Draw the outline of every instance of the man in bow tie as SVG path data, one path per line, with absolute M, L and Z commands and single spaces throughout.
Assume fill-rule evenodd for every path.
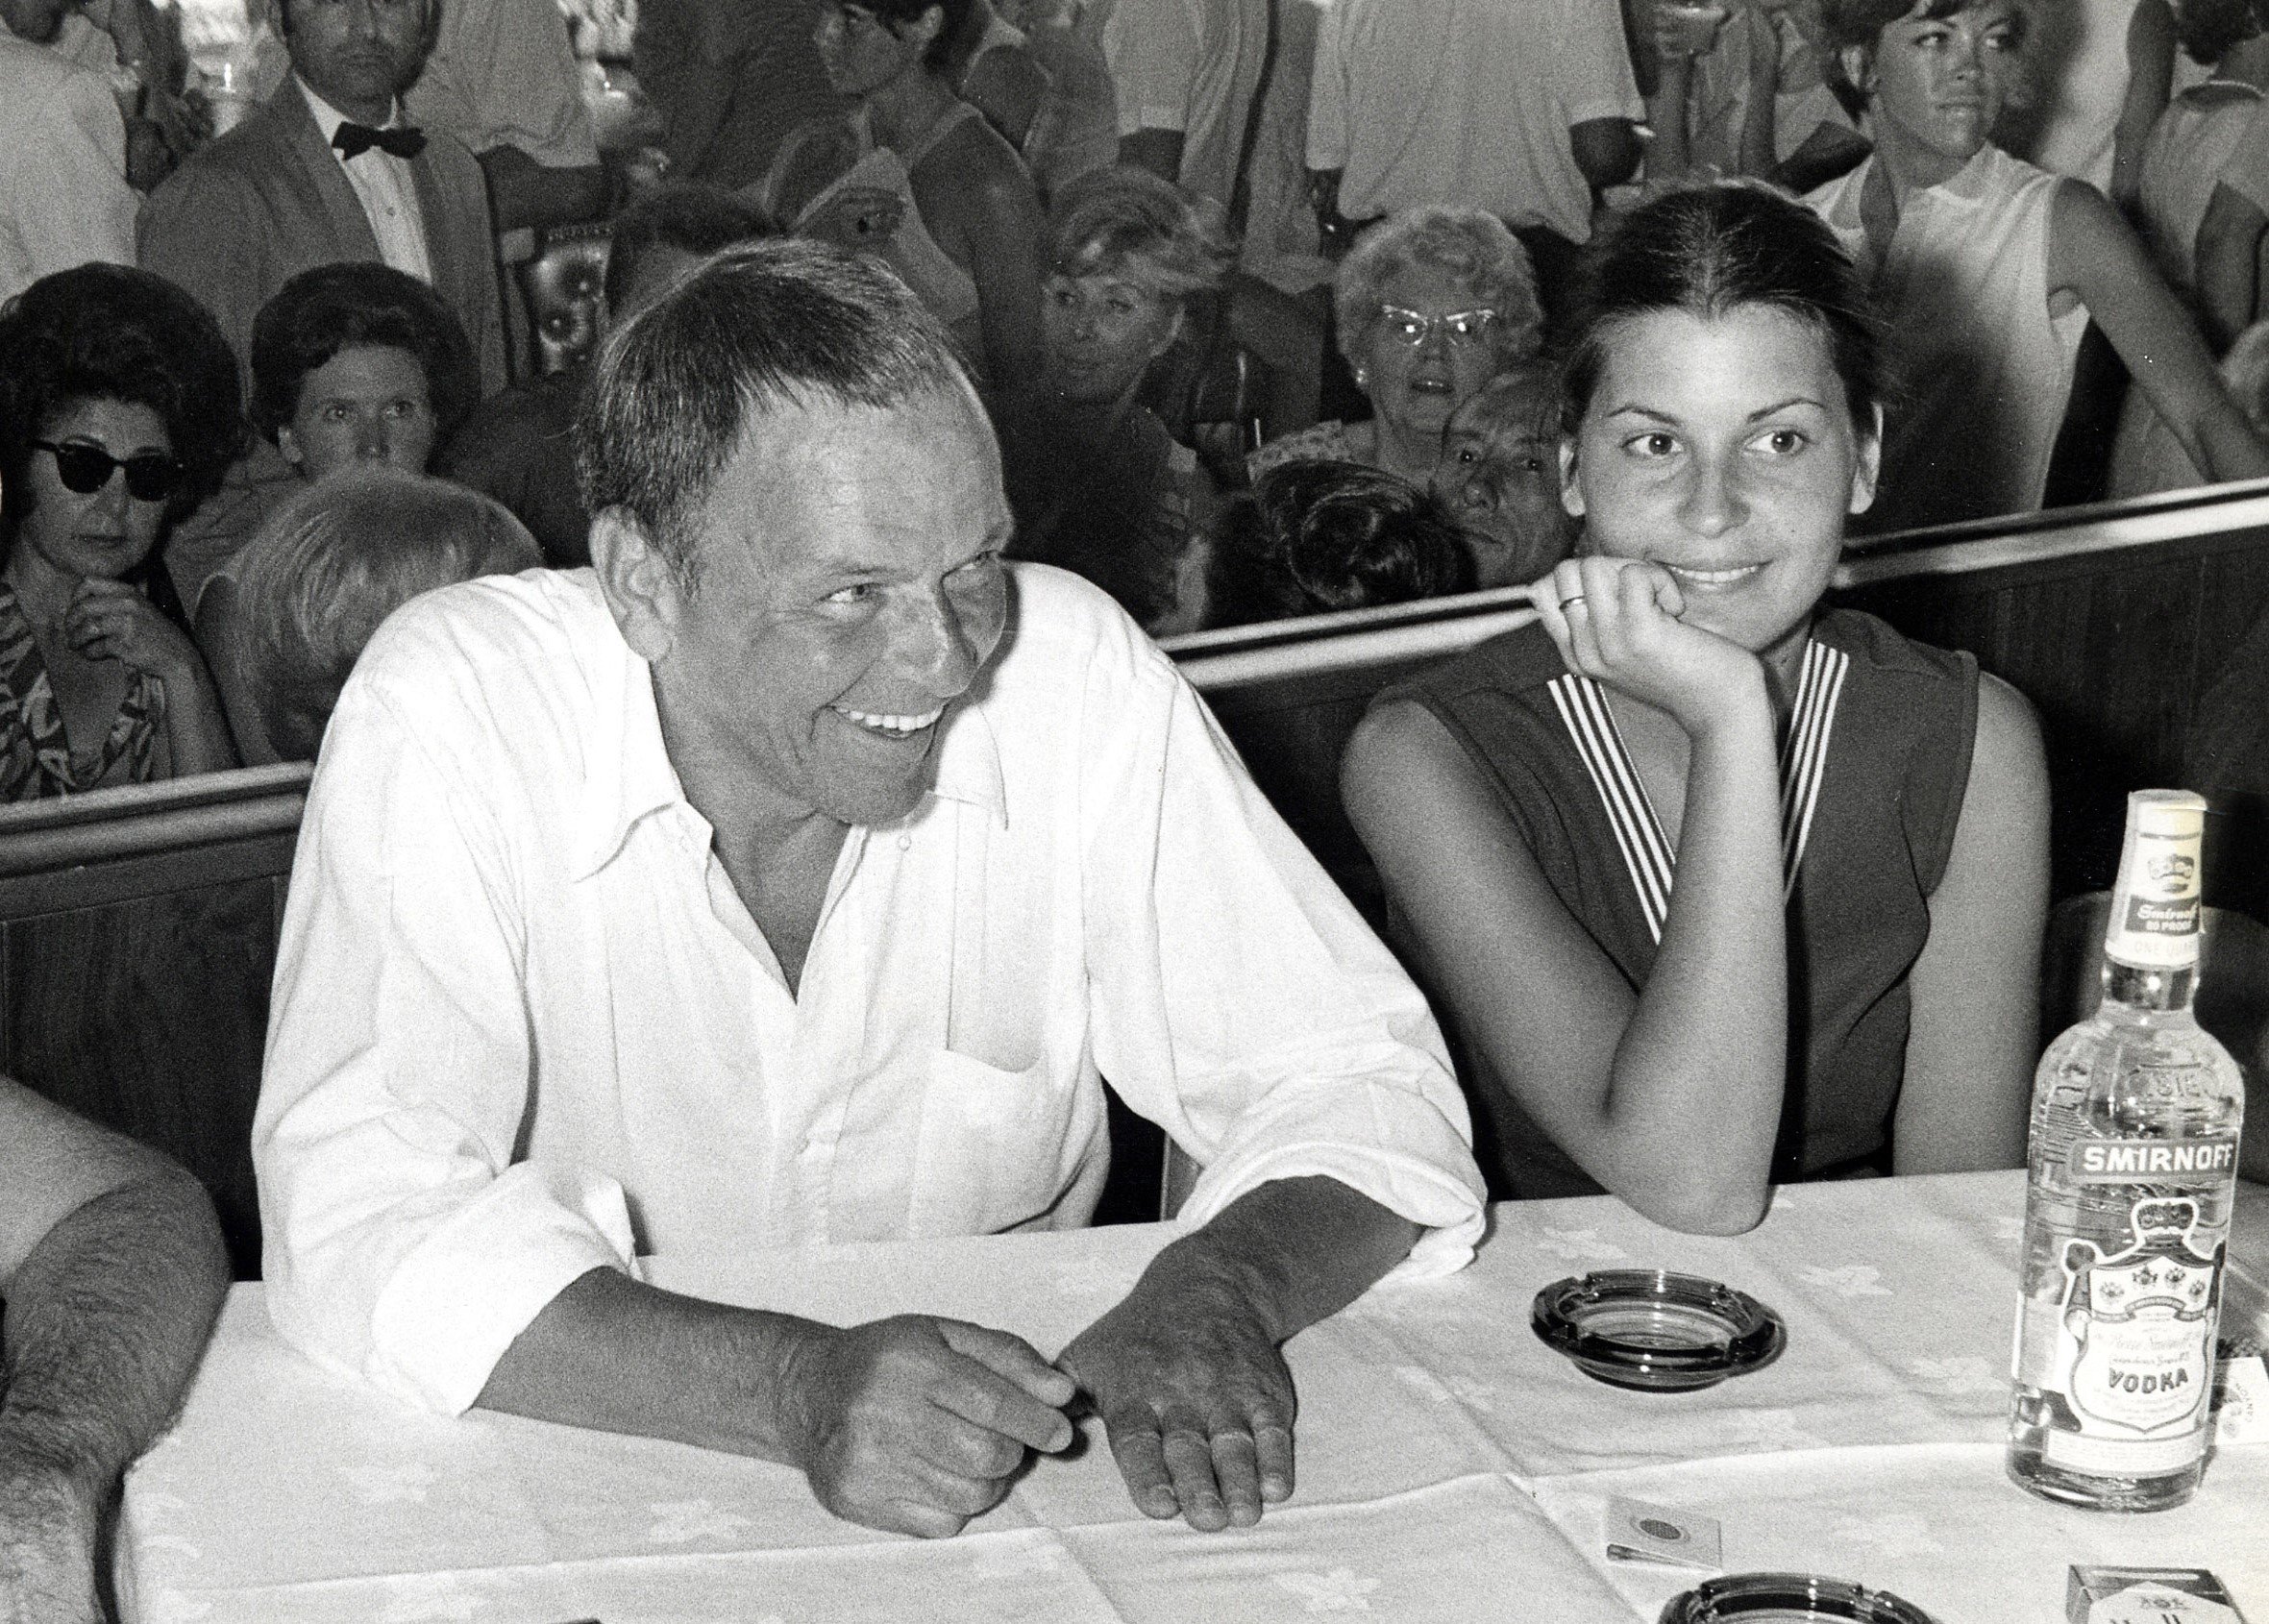
M 260 109 L 198 153 L 152 194 L 138 224 L 138 262 L 183 284 L 206 303 L 243 359 L 259 308 L 297 272 L 330 262 L 378 260 L 431 283 L 456 311 L 473 342 L 489 393 L 505 382 L 505 344 L 491 222 L 481 168 L 469 150 L 446 133 L 415 130 L 402 121 L 400 95 L 418 76 L 434 38 L 439 0 L 268 0 L 294 70 Z

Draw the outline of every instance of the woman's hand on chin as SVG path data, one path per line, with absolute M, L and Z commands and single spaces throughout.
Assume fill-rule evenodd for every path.
M 1758 656 L 1726 638 L 1683 622 L 1685 599 L 1675 578 L 1659 565 L 1640 560 L 1589 556 L 1566 559 L 1525 589 L 1568 669 L 1597 679 L 1628 697 L 1665 712 L 1692 736 L 1770 702 Z
M 201 663 L 193 643 L 141 593 L 124 581 L 89 577 L 80 583 L 62 624 L 66 638 L 79 653 L 90 659 L 115 659 L 135 670 L 147 672 L 165 680 L 191 677 Z

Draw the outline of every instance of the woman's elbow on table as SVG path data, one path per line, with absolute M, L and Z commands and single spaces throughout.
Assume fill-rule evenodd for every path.
M 1747 1182 L 1723 1178 L 1628 1193 L 1621 1197 L 1645 1218 L 1679 1233 L 1731 1238 L 1751 1231 L 1761 1222 L 1769 1205 L 1770 1186 L 1762 1179 Z

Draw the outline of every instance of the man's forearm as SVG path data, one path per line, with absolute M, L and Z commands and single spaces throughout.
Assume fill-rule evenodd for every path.
M 62 1472 L 102 1496 L 167 1421 L 197 1364 L 228 1283 L 226 1258 L 209 1199 L 188 1175 L 166 1170 L 93 1198 L 57 1223 L 6 1284 L 5 1365 L 0 1371 L 0 1470 Z
M 1159 1253 L 1134 1292 L 1183 1282 L 1211 1284 L 1232 1291 L 1261 1320 L 1277 1343 L 1345 1307 L 1409 1254 L 1422 1228 L 1337 1180 L 1319 1175 L 1270 1182 L 1239 1198 L 1197 1231 Z
M 610 1268 L 594 1268 L 573 1282 L 520 1334 L 494 1368 L 476 1404 L 482 1408 L 589 1429 L 670 1439 L 722 1451 L 794 1464 L 793 1418 L 782 1399 L 799 1345 L 822 1327 L 792 1316 L 737 1309 L 652 1288 Z

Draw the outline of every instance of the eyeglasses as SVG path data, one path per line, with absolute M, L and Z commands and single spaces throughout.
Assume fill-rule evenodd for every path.
M 108 485 L 115 470 L 124 469 L 127 493 L 135 500 L 147 503 L 160 502 L 171 496 L 181 481 L 182 467 L 169 454 L 142 452 L 120 459 L 99 445 L 37 440 L 33 448 L 52 453 L 61 481 L 69 492 L 91 495 Z
M 1379 319 L 1389 334 L 1409 347 L 1416 349 L 1426 345 L 1437 328 L 1443 329 L 1452 346 L 1461 348 L 1480 340 L 1497 314 L 1495 310 L 1484 308 L 1431 316 L 1397 306 L 1383 304 L 1379 307 Z

